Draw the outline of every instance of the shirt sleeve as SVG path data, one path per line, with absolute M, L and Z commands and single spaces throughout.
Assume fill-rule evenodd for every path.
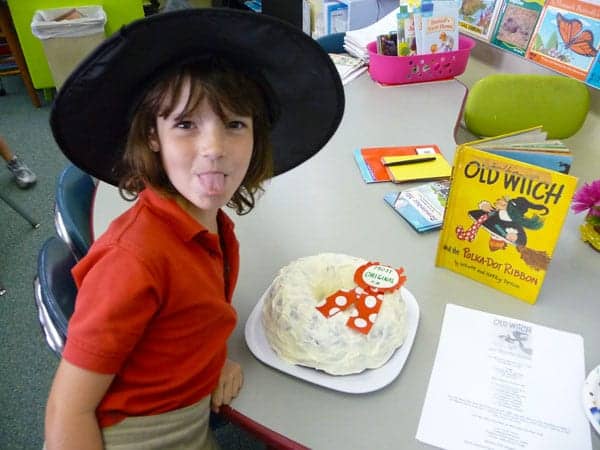
M 139 341 L 145 330 L 160 306 L 157 279 L 148 266 L 131 252 L 117 246 L 112 246 L 107 249 L 89 254 L 74 268 L 73 273 L 78 289 L 74 312 L 69 322 L 66 345 L 62 356 L 76 366 L 99 373 L 112 374 L 118 372 L 129 354 Z

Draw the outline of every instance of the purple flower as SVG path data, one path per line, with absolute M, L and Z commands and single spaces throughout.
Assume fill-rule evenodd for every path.
M 577 213 L 589 210 L 589 214 L 600 217 L 600 179 L 589 183 L 585 183 L 575 194 L 573 198 L 573 202 L 571 207 L 574 212 Z

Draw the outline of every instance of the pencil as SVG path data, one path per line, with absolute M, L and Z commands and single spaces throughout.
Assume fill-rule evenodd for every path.
M 419 163 L 433 161 L 437 160 L 436 156 L 426 156 L 428 157 L 418 158 L 413 158 L 402 160 L 397 161 L 383 162 L 384 166 L 391 166 L 406 165 Z

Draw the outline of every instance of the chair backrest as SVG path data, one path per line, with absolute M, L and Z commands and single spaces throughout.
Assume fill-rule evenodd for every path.
M 344 46 L 343 48 L 345 33 L 343 32 L 339 32 L 326 35 L 316 39 L 316 40 L 327 53 L 344 53 L 345 51 Z
M 590 95 L 588 89 L 583 82 L 567 77 L 556 75 L 517 74 L 493 74 L 476 81 L 471 88 L 464 105 L 464 119 L 467 129 L 477 136 L 494 136 L 542 125 L 549 139 L 560 139 L 570 137 L 580 129 L 584 122 L 590 106 Z
M 61 173 L 58 179 L 56 189 L 55 222 L 55 227 L 58 234 L 69 246 L 78 260 L 86 254 L 91 244 L 91 213 L 95 184 L 92 177 L 70 163 Z
M 75 265 L 76 261 L 68 245 L 63 241 L 53 236 L 46 240 L 38 254 L 37 269 L 37 275 L 34 280 L 34 295 L 38 312 L 38 318 L 48 345 L 57 356 L 61 355 L 66 339 L 68 322 L 73 312 L 77 290 L 71 274 L 71 268 Z

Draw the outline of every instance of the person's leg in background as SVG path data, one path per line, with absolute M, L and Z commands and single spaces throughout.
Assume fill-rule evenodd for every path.
M 7 168 L 12 174 L 18 187 L 25 189 L 35 184 L 37 178 L 34 172 L 14 154 L 13 154 L 8 145 L 2 136 L 0 136 L 0 155 L 6 162 Z

